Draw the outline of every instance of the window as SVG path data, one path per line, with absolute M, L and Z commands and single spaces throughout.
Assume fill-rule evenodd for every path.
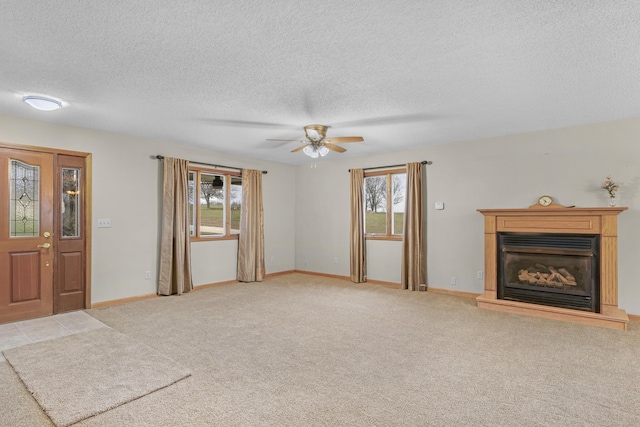
M 397 170 L 379 171 L 365 173 L 364 183 L 365 219 L 365 232 L 368 238 L 401 239 L 403 230 L 405 201 L 406 173 L 404 169 L 395 169 Z
M 242 195 L 242 181 L 239 172 L 222 171 L 216 170 L 190 168 L 188 181 L 189 195 L 189 219 L 191 240 L 201 240 L 217 238 L 236 238 L 240 231 L 240 219 Z

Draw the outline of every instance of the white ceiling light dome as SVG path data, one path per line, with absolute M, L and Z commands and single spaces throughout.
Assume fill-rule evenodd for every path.
M 310 156 L 311 154 L 314 150 L 312 146 L 308 145 L 304 147 L 303 150 L 302 150 L 305 155 Z
M 310 145 L 306 146 L 305 146 L 303 150 L 303 153 L 312 158 L 318 158 L 319 156 L 318 150 L 314 147 Z
M 23 97 L 23 101 L 32 107 L 39 110 L 44 111 L 51 111 L 59 109 L 62 107 L 61 101 L 52 98 L 40 96 L 29 95 Z
M 324 157 L 325 156 L 329 153 L 329 149 L 324 145 L 319 147 L 318 151 L 320 155 L 320 156 Z

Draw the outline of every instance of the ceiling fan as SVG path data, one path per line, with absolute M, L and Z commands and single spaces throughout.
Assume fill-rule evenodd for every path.
M 326 138 L 326 132 L 328 128 L 326 125 L 313 124 L 304 126 L 306 140 L 298 139 L 291 140 L 277 139 L 267 139 L 267 141 L 295 141 L 305 143 L 305 145 L 296 148 L 290 151 L 295 152 L 302 150 L 302 152 L 312 158 L 323 157 L 327 155 L 329 151 L 333 151 L 341 153 L 348 150 L 335 144 L 353 142 L 361 142 L 365 140 L 360 136 Z

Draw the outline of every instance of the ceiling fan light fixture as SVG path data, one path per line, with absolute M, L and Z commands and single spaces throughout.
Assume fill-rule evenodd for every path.
M 314 158 L 314 159 L 319 157 L 319 151 L 314 147 L 310 145 L 307 146 L 305 146 L 303 150 L 302 149 L 303 153 L 312 158 Z
M 315 130 L 313 129 L 305 129 L 307 137 L 313 141 L 319 141 L 321 138 L 320 134 Z
M 32 107 L 39 110 L 44 111 L 51 111 L 59 109 L 62 107 L 62 103 L 59 101 L 51 98 L 39 96 L 33 96 L 29 95 L 23 97 L 23 101 Z
M 266 141 L 300 142 L 304 144 L 293 149 L 291 152 L 297 152 L 301 151 L 306 155 L 312 158 L 325 157 L 330 151 L 334 151 L 340 153 L 347 151 L 346 149 L 335 144 L 355 142 L 360 142 L 364 141 L 363 136 L 333 137 L 325 140 L 328 127 L 324 125 L 314 124 L 304 126 L 306 140 L 294 139 L 269 139 Z
M 324 125 L 315 124 L 313 125 L 308 125 L 304 126 L 305 134 L 308 139 L 314 142 L 318 142 L 325 138 L 328 127 Z

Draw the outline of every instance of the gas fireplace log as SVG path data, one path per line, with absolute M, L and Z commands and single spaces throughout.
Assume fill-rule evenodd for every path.
M 535 268 L 536 267 L 539 269 L 536 271 L 540 271 L 545 273 L 549 273 L 550 271 L 548 267 L 542 264 L 535 264 Z
M 558 271 L 561 274 L 570 282 L 576 282 L 576 281 L 575 277 L 568 272 L 566 268 L 559 268 Z
M 550 266 L 548 267 L 551 272 L 550 276 L 547 279 L 548 281 L 553 282 L 559 282 L 565 285 L 568 281 L 560 274 L 558 272 L 554 267 Z
M 536 284 L 537 280 L 537 279 L 534 274 L 533 274 L 526 270 L 520 270 L 518 274 L 518 279 L 523 283 L 527 283 L 532 285 Z
M 562 282 L 564 284 L 572 286 L 576 286 L 578 284 L 577 283 L 574 276 L 569 273 L 566 269 L 561 267 L 557 269 L 557 272 L 558 276 Z M 550 269 L 554 267 L 549 267 Z
M 525 283 L 530 285 L 549 286 L 556 286 L 561 287 L 565 285 L 570 286 L 576 286 L 577 284 L 574 277 L 567 272 L 565 268 L 557 269 L 551 266 L 542 266 L 546 270 L 551 272 L 547 273 L 539 271 L 531 271 L 531 268 L 518 270 L 518 278 L 521 283 Z M 561 273 L 561 270 L 567 273 L 566 275 Z

